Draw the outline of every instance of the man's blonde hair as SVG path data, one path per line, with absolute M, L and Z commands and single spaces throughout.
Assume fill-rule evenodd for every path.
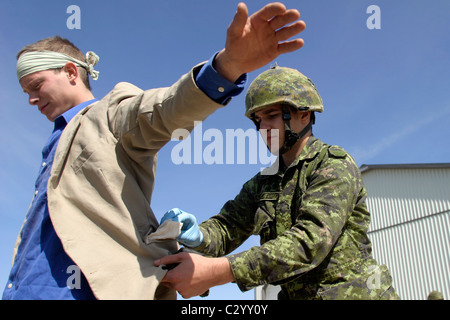
M 23 54 L 27 52 L 38 51 L 52 51 L 62 53 L 72 57 L 83 62 L 86 62 L 85 56 L 80 49 L 77 48 L 73 43 L 66 39 L 59 36 L 52 37 L 40 40 L 32 44 L 26 46 L 19 51 L 17 55 L 17 60 Z M 88 73 L 84 68 L 78 67 L 79 74 L 82 81 L 88 90 L 91 90 Z

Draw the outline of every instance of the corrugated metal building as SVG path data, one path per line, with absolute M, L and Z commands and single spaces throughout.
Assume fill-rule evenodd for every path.
M 367 204 L 372 216 L 369 236 L 372 241 L 374 258 L 388 266 L 394 279 L 394 285 L 401 298 L 408 300 L 413 299 L 422 300 L 427 299 L 428 294 L 434 290 L 440 291 L 446 300 L 450 298 L 450 163 L 437 164 L 374 165 L 364 165 L 360 168 L 368 194 Z
M 450 298 L 450 162 L 441 164 L 407 164 L 385 165 L 364 165 L 360 168 L 368 194 L 367 204 L 372 217 L 369 235 L 373 245 L 373 255 L 381 264 L 385 264 L 389 267 L 397 293 L 405 300 L 425 300 L 430 292 L 434 290 L 440 291 L 446 300 Z M 276 299 L 279 287 L 265 286 L 255 289 L 255 299 Z

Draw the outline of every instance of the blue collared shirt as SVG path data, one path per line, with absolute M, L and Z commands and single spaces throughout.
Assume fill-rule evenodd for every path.
M 89 100 L 69 110 L 62 115 L 55 119 L 53 131 L 42 151 L 42 160 L 35 186 L 35 192 L 20 234 L 21 240 L 7 284 L 6 288 L 3 294 L 3 299 L 26 300 L 37 299 L 56 300 L 79 299 L 95 299 L 84 276 L 80 270 L 72 269 L 77 266 L 64 251 L 61 242 L 54 229 L 49 216 L 47 201 L 47 186 L 57 145 L 62 132 L 69 121 L 82 109 L 96 100 Z
M 35 192 L 20 233 L 21 240 L 2 299 L 7 300 L 12 299 L 16 300 L 23 299 L 30 300 L 41 299 L 52 300 L 95 299 L 87 281 L 81 271 L 65 252 L 52 224 L 49 214 L 47 200 L 47 185 L 53 162 L 56 149 L 62 132 L 67 124 L 77 113 L 97 100 L 94 99 L 75 106 L 62 115 L 55 119 L 53 131 L 42 151 L 42 160 L 35 186 Z M 235 84 L 224 79 L 213 69 L 212 62 L 215 55 L 202 68 L 196 78 L 197 84 L 210 98 L 219 103 L 225 104 L 234 96 L 242 92 L 246 79 L 246 75 L 241 76 Z

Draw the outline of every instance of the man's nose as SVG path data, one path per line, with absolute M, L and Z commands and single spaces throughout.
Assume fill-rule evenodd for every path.
M 261 120 L 259 126 L 260 124 L 260 129 L 264 129 L 269 130 L 271 129 L 271 126 L 269 122 L 267 121 Z
M 34 94 L 30 94 L 29 97 L 29 104 L 32 105 L 37 105 L 39 101 L 39 100 L 38 96 Z

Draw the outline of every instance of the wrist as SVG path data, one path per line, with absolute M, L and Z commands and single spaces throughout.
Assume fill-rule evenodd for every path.
M 235 63 L 229 57 L 224 48 L 216 56 L 213 62 L 213 66 L 220 75 L 229 81 L 233 83 L 243 74 L 246 73 Z
M 201 230 L 199 229 L 198 228 L 198 233 L 194 238 L 193 240 L 189 239 L 190 240 L 184 239 L 179 239 L 179 243 L 180 242 L 186 246 L 191 248 L 195 248 L 201 245 L 203 241 L 203 234 Z
M 215 261 L 213 269 L 213 279 L 215 279 L 215 286 L 220 285 L 221 285 L 235 281 L 234 276 L 232 272 L 230 264 L 227 258 L 225 257 L 221 257 L 219 258 L 215 258 L 214 257 Z

